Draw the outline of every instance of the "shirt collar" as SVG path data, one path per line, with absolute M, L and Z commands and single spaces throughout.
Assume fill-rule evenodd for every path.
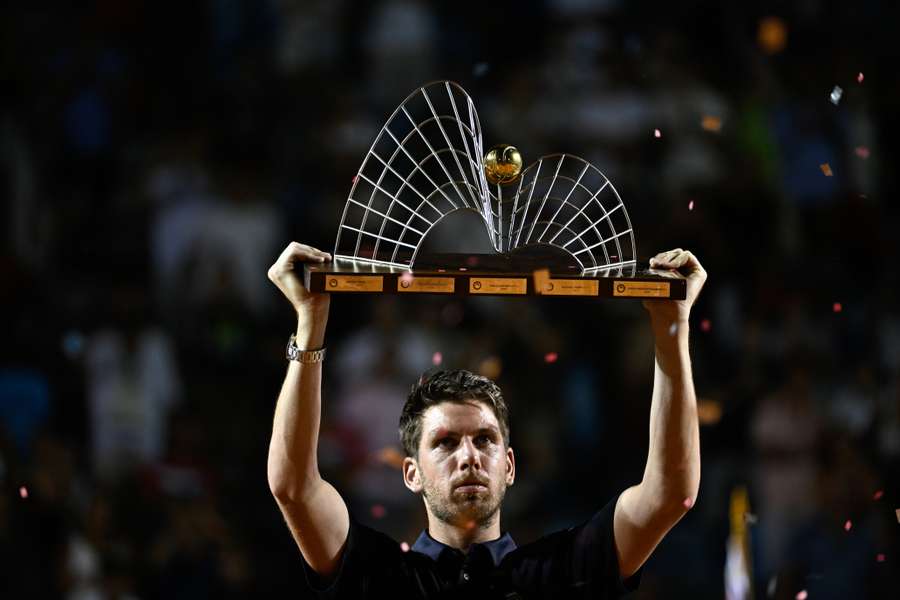
M 418 538 L 411 548 L 411 550 L 427 555 L 433 560 L 437 562 L 443 550 L 459 551 L 459 550 L 438 541 L 431 537 L 427 530 L 422 531 Z M 517 548 L 516 544 L 509 533 L 504 533 L 500 538 L 479 544 L 473 544 L 473 546 L 481 545 L 487 548 L 491 555 L 495 566 L 499 565 L 505 556 Z

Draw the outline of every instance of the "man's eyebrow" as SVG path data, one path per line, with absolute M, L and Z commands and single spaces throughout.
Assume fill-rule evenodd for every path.
M 443 437 L 449 435 L 458 435 L 457 431 L 443 427 L 437 427 L 428 432 L 429 437 L 433 438 L 438 437 Z M 500 430 L 495 426 L 491 425 L 487 427 L 482 427 L 476 430 L 475 434 L 487 434 L 500 435 Z

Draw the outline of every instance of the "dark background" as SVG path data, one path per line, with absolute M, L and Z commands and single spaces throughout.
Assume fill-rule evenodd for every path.
M 722 598 L 731 491 L 745 485 L 756 597 L 884 598 L 897 590 L 900 433 L 900 307 L 898 291 L 898 4 L 891 2 L 588 2 L 583 0 L 465 3 L 240 0 L 196 2 L 107 0 L 75 3 L 15 2 L 5 6 L 0 21 L 0 178 L 3 242 L 0 270 L 0 593 L 3 597 L 130 598 L 268 597 L 296 595 L 301 564 L 266 482 L 266 455 L 274 404 L 286 369 L 283 350 L 295 323 L 291 308 L 266 278 L 266 270 L 291 239 L 330 251 L 351 180 L 384 119 L 413 88 L 438 78 L 458 81 L 476 100 L 486 144 L 514 142 L 529 161 L 545 153 L 569 152 L 589 159 L 613 181 L 630 212 L 641 257 L 676 246 L 695 251 L 711 276 L 693 315 L 692 352 L 702 422 L 703 477 L 697 505 L 662 543 L 648 563 L 638 598 Z M 646 455 L 653 343 L 640 303 L 554 299 L 342 298 L 333 299 L 327 340 L 320 463 L 360 519 L 410 544 L 425 523 L 421 501 L 406 491 L 392 462 L 397 418 L 410 383 L 440 355 L 443 365 L 495 375 L 511 408 L 519 480 L 507 495 L 502 522 L 520 543 L 581 521 L 641 476 Z M 837 105 L 828 98 L 836 84 L 844 91 Z

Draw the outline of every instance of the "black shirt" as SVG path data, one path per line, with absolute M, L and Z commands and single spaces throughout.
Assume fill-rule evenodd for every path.
M 375 598 L 408 599 L 445 599 L 450 598 L 483 599 L 580 598 L 613 599 L 637 588 L 641 571 L 623 581 L 619 573 L 613 531 L 614 499 L 582 525 L 547 535 L 534 542 L 518 547 L 508 533 L 493 541 L 471 545 L 467 554 L 434 540 L 427 532 L 423 532 L 410 550 L 405 553 L 395 540 L 356 521 L 351 514 L 348 538 L 337 570 L 333 578 L 324 582 L 302 558 L 307 586 L 305 597 L 334 600 Z

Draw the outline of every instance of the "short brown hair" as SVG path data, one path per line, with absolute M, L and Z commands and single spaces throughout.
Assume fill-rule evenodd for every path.
M 474 400 L 482 402 L 492 409 L 498 421 L 505 446 L 509 447 L 509 419 L 508 410 L 499 386 L 489 378 L 464 370 L 440 370 L 424 373 L 411 389 L 400 416 L 399 429 L 401 443 L 407 456 L 417 457 L 422 434 L 422 417 L 429 407 L 445 402 L 463 403 L 470 400 Z

